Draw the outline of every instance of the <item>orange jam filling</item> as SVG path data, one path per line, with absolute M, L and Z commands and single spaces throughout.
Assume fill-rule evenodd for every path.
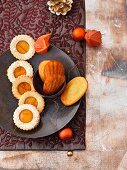
M 28 123 L 32 121 L 33 117 L 33 113 L 29 110 L 26 109 L 26 110 L 21 111 L 20 115 L 19 116 L 19 117 L 22 123 L 23 122 L 24 123 Z
M 37 107 L 38 103 L 36 99 L 37 98 L 32 97 L 28 97 L 28 99 L 27 97 L 24 103 L 25 104 L 30 104 L 36 107 Z
M 14 74 L 15 78 L 16 78 L 22 75 L 26 75 L 26 71 L 24 67 L 18 66 L 20 67 L 18 67 L 14 70 Z
M 25 82 L 23 82 L 18 85 L 18 91 L 20 95 L 21 93 L 21 95 L 28 91 L 31 91 L 31 87 L 29 83 Z
M 29 50 L 29 44 L 25 41 L 19 41 L 16 46 L 17 51 L 22 54 L 24 54 L 28 52 Z

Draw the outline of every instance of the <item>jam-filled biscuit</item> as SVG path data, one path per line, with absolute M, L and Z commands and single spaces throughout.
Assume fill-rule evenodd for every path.
M 30 104 L 36 107 L 40 113 L 43 111 L 45 104 L 44 99 L 39 93 L 31 91 L 29 91 L 25 93 L 20 97 L 19 101 L 19 105 L 26 104 Z
M 39 123 L 40 119 L 40 115 L 39 112 L 35 106 L 28 104 L 22 104 L 24 105 L 20 105 L 15 111 L 13 115 L 13 120 L 15 125 L 19 128 L 23 130 L 27 130 L 26 131 L 34 129 Z
M 23 95 L 25 92 L 30 91 L 35 91 L 33 84 L 33 82 L 32 78 L 25 76 L 21 76 L 17 78 L 16 78 L 12 85 L 12 92 L 15 98 L 16 97 L 18 99 L 20 99 L 21 95 Z
M 10 50 L 14 57 L 20 60 L 27 60 L 31 58 L 32 58 L 35 53 L 34 44 L 34 39 L 31 37 L 27 35 L 17 35 L 19 36 L 15 36 L 12 40 L 10 44 Z
M 22 76 L 20 75 L 25 75 L 31 77 L 33 76 L 33 69 L 31 65 L 26 61 L 18 61 L 20 60 L 16 61 L 10 65 L 7 71 L 7 74 L 9 80 L 11 80 L 9 81 L 13 83 L 17 77 Z

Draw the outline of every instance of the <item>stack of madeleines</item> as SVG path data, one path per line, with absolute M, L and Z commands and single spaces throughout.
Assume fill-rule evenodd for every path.
M 64 68 L 63 64 L 59 61 L 53 60 L 44 60 L 46 61 L 42 61 L 39 65 L 39 74 L 42 81 L 44 82 L 43 87 L 43 92 L 46 94 L 50 95 L 56 93 L 61 87 L 65 81 Z
M 65 80 L 64 70 L 64 66 L 63 65 L 60 61 L 44 60 L 39 65 L 39 74 L 41 79 L 44 83 L 43 88 L 44 93 L 45 93 L 50 95 L 56 93 L 60 88 L 63 84 Z M 61 101 L 65 106 L 68 106 L 72 105 L 82 98 L 82 97 L 85 93 L 87 89 L 88 85 L 87 80 L 83 77 L 79 76 L 74 78 L 68 82 L 63 92 L 60 97 Z

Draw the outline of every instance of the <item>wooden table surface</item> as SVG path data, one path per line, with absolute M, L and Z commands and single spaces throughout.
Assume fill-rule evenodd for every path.
M 126 13 L 126 0 L 86 0 L 86 26 L 87 28 L 100 30 L 103 34 L 103 43 L 102 47 L 96 48 L 91 48 L 87 47 L 86 53 L 87 59 L 87 72 L 86 76 L 89 83 L 89 88 L 87 94 L 87 102 L 86 125 L 86 151 L 74 151 L 73 155 L 72 157 L 68 157 L 66 152 L 28 151 L 13 152 L 5 151 L 0 151 L 0 169 L 27 169 L 58 170 L 56 169 L 65 170 L 117 170 L 127 170 L 127 101 L 127 80 L 117 79 L 100 76 L 105 62 L 111 59 L 115 60 L 118 57 L 124 58 L 126 61 L 127 57 L 127 31 L 126 20 L 127 22 Z

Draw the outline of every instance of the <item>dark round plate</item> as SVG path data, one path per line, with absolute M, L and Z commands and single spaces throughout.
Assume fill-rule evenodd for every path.
M 23 137 L 32 138 L 37 138 L 47 136 L 56 132 L 62 128 L 73 118 L 79 107 L 80 103 L 80 101 L 73 105 L 68 107 L 65 107 L 61 102 L 59 98 L 53 100 L 51 99 L 45 99 L 46 105 L 44 110 L 41 114 L 41 120 L 39 126 L 33 130 L 28 132 L 21 130 L 17 128 L 16 127 L 13 122 L 13 114 L 18 105 L 18 100 L 16 100 L 12 94 L 11 89 L 12 85 L 9 81 L 6 75 L 7 69 L 16 59 L 13 56 L 10 51 L 6 51 L 1 57 L 0 55 L 0 127 L 1 127 L 15 135 Z M 34 72 L 36 72 L 38 68 L 39 63 L 44 60 L 48 59 L 61 61 L 64 65 L 65 69 L 65 73 L 67 78 L 71 79 L 74 77 L 79 76 L 79 72 L 77 68 L 74 63 L 69 56 L 59 49 L 53 46 L 51 46 L 46 54 L 43 55 L 39 54 L 35 54 L 33 58 L 27 62 L 31 63 L 34 69 Z M 69 73 L 69 77 L 68 78 L 68 73 L 71 69 L 73 70 Z

